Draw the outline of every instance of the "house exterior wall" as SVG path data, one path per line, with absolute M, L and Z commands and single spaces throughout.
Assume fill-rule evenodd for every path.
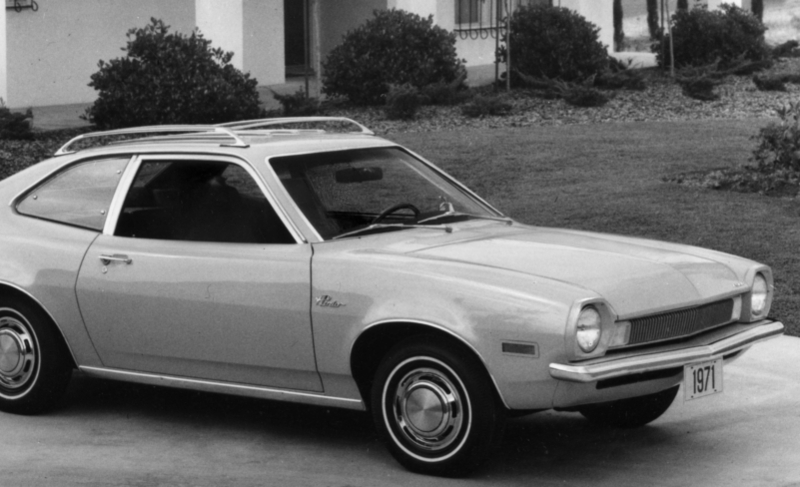
M 96 92 L 86 85 L 90 82 L 89 76 L 97 71 L 97 61 L 120 57 L 125 54 L 119 49 L 125 46 L 127 39 L 125 35 L 130 28 L 145 26 L 151 17 L 160 18 L 175 31 L 189 33 L 195 26 L 195 0 L 135 0 L 71 0 L 67 1 L 40 1 L 37 13 L 29 9 L 18 12 L 6 11 L 6 49 L 0 52 L 6 52 L 7 104 L 11 107 L 20 107 L 89 102 L 96 98 Z
M 244 10 L 243 28 L 244 38 L 242 58 L 244 71 L 249 73 L 258 80 L 260 85 L 269 85 L 283 83 L 285 79 L 284 38 L 284 19 L 283 0 L 244 0 Z
M 243 69 L 244 36 L 243 27 L 243 0 L 196 0 L 195 4 L 196 12 L 195 16 L 197 28 L 202 32 L 205 38 L 212 41 L 212 45 L 235 54 L 230 63 L 239 70 Z
M 4 103 L 8 100 L 7 83 L 8 75 L 7 64 L 7 56 L 6 33 L 6 9 L 2 8 L 0 11 L 0 98 Z

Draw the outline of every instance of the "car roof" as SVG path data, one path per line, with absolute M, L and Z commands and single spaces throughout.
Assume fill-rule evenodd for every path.
M 336 151 L 359 148 L 382 147 L 394 145 L 390 142 L 375 136 L 373 132 L 357 122 L 342 117 L 296 117 L 242 121 L 219 125 L 172 125 L 139 127 L 82 134 L 69 141 L 56 152 L 55 156 L 78 154 L 85 155 L 133 152 L 198 151 L 228 154 L 240 154 L 258 158 L 314 152 Z M 94 146 L 82 149 L 78 147 L 89 141 L 94 142 Z M 103 138 L 107 145 L 97 146 L 97 142 Z

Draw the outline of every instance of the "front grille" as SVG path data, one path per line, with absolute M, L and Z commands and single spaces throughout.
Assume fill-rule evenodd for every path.
M 641 318 L 631 320 L 631 326 L 629 346 L 689 336 L 713 328 L 731 321 L 734 302 L 732 298 L 698 307 Z

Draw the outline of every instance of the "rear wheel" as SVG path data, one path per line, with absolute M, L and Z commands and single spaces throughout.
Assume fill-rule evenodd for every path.
M 39 309 L 22 300 L 3 298 L 0 302 L 0 410 L 22 414 L 34 414 L 50 409 L 56 405 L 66 389 L 71 373 L 72 365 L 67 350 L 49 318 Z
M 393 456 L 404 466 L 412 471 L 429 474 L 455 476 L 464 475 L 485 461 L 501 439 L 504 426 L 504 408 L 499 402 L 490 379 L 480 363 L 469 353 L 458 353 L 445 342 L 429 337 L 428 339 L 406 341 L 395 347 L 383 360 L 376 373 L 371 400 L 373 417 L 376 427 Z
M 586 406 L 577 409 L 581 414 L 593 423 L 622 428 L 635 428 L 643 426 L 655 420 L 665 413 L 674 400 L 679 390 L 679 386 L 675 386 L 669 389 L 653 394 L 605 403 Z

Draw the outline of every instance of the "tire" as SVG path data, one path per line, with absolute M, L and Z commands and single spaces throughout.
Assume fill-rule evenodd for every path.
M 583 407 L 578 410 L 581 414 L 593 423 L 621 428 L 637 428 L 645 425 L 655 420 L 665 413 L 674 400 L 679 390 L 679 386 L 675 386 L 669 389 L 653 394 Z
M 483 367 L 470 351 L 452 347 L 446 342 L 435 337 L 405 341 L 394 347 L 382 361 L 376 373 L 371 393 L 371 408 L 375 426 L 390 452 L 398 462 L 411 471 L 432 475 L 463 476 L 482 464 L 501 441 L 505 423 L 505 409 L 500 403 L 491 380 Z
M 0 300 L 0 410 L 20 414 L 37 414 L 53 408 L 64 394 L 72 373 L 72 362 L 67 349 L 51 320 L 39 309 L 22 300 L 5 297 Z

